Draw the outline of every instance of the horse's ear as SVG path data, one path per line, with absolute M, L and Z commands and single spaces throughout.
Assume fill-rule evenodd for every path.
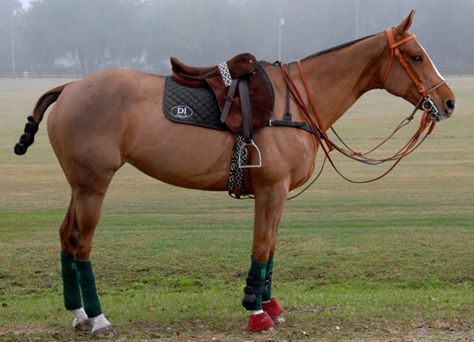
M 397 34 L 398 32 L 400 36 L 401 36 L 408 32 L 409 29 L 413 22 L 415 14 L 415 10 L 412 10 L 408 16 L 396 27 Z

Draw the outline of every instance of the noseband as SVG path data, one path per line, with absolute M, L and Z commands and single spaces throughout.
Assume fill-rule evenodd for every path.
M 392 27 L 385 31 L 389 45 L 391 55 L 382 82 L 382 87 L 384 87 L 392 69 L 394 58 L 395 56 L 401 65 L 417 88 L 417 89 L 420 94 L 420 98 L 417 104 L 417 108 L 421 108 L 422 110 L 427 112 L 439 122 L 441 119 L 438 109 L 432 100 L 430 94 L 447 82 L 444 79 L 433 87 L 427 89 L 406 60 L 401 53 L 399 47 L 407 42 L 411 40 L 416 40 L 416 36 L 411 34 L 397 42 L 395 40 Z

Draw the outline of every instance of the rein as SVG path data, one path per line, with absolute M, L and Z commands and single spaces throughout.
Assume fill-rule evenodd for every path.
M 302 112 L 308 125 L 310 126 L 319 145 L 325 154 L 325 158 L 342 178 L 352 183 L 368 183 L 381 179 L 390 173 L 407 155 L 411 153 L 421 145 L 431 133 L 435 127 L 436 121 L 440 120 L 438 110 L 431 99 L 430 94 L 444 84 L 445 80 L 427 90 L 417 76 L 400 52 L 399 47 L 400 46 L 411 40 L 416 39 L 414 35 L 410 35 L 395 43 L 392 28 L 385 30 L 391 53 L 391 56 L 381 85 L 385 84 L 389 76 L 393 65 L 394 57 L 397 57 L 401 65 L 417 88 L 420 94 L 420 98 L 411 114 L 400 123 L 389 136 L 376 146 L 365 153 L 357 152 L 352 149 L 346 144 L 331 126 L 331 130 L 344 147 L 341 147 L 333 142 L 328 136 L 325 128 L 317 111 L 316 103 L 306 78 L 300 61 L 297 62 L 298 72 L 307 96 L 309 104 L 305 103 L 303 97 L 297 88 L 292 78 L 290 77 L 288 69 L 284 63 L 279 63 L 287 86 L 295 102 Z M 334 149 L 354 160 L 370 165 L 377 165 L 390 161 L 394 162 L 387 171 L 377 177 L 361 181 L 355 181 L 345 176 L 337 167 L 329 154 Z M 402 128 L 410 123 L 418 109 L 422 109 L 423 113 L 417 130 L 405 145 L 391 156 L 383 159 L 375 159 L 367 156 L 381 147 L 388 141 Z M 321 173 L 322 168 L 316 177 L 310 184 L 311 186 Z M 294 198 L 302 194 L 300 193 L 290 198 Z M 309 188 L 305 187 L 302 192 Z

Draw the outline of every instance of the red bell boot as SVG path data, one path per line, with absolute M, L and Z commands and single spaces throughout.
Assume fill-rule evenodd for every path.
M 281 315 L 284 311 L 282 307 L 280 306 L 275 298 L 272 298 L 271 300 L 267 302 L 263 302 L 263 308 L 264 312 L 268 313 L 269 316 L 273 319 Z
M 255 332 L 265 330 L 271 328 L 274 324 L 272 319 L 268 314 L 268 313 L 264 311 L 264 312 L 254 315 L 250 314 L 248 321 L 247 331 L 251 332 Z

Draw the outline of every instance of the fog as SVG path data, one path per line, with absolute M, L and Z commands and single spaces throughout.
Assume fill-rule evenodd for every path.
M 228 59 L 237 53 L 246 51 L 255 54 L 257 58 L 271 62 L 280 59 L 287 62 L 302 58 L 318 51 L 395 26 L 414 8 L 417 13 L 411 32 L 415 33 L 441 71 L 452 74 L 474 73 L 474 0 L 263 0 L 52 0 L 21 1 L 17 0 L 0 0 L 0 76 L 44 74 L 84 74 L 111 67 L 122 67 L 164 73 L 169 73 L 169 56 L 176 56 L 187 63 L 197 65 L 211 65 Z

